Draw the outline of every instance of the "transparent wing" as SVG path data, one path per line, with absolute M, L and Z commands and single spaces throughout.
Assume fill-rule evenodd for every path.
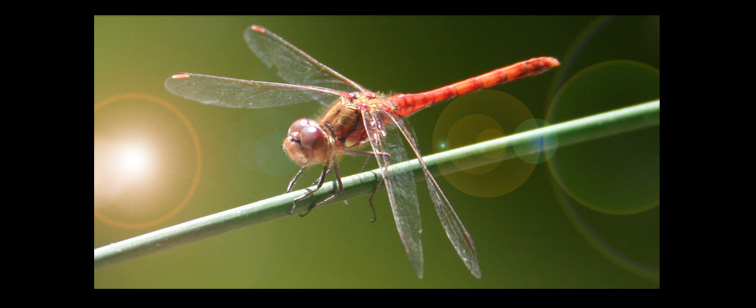
M 428 188 L 443 227 L 447 235 L 458 254 L 467 267 L 475 277 L 480 278 L 481 272 L 474 244 L 471 237 L 466 229 L 425 164 L 416 141 L 410 127 L 404 123 L 403 118 L 390 114 L 385 114 L 390 117 L 397 127 L 402 133 L 417 156 L 422 168 Z
M 183 73 L 171 76 L 165 82 L 165 87 L 171 92 L 179 96 L 207 104 L 233 108 L 250 108 L 254 109 L 281 106 L 313 101 L 313 100 L 333 102 L 340 95 L 347 95 L 349 93 L 320 87 L 267 82 L 253 81 L 223 77 L 198 74 Z
M 364 87 L 338 73 L 319 62 L 296 47 L 261 26 L 253 25 L 245 30 L 245 39 L 250 49 L 269 67 L 277 66 L 279 76 L 289 83 L 304 85 L 310 85 L 350 92 L 358 91 L 363 92 L 367 91 Z M 321 103 L 331 104 L 330 101 Z
M 395 131 L 386 133 L 386 127 L 383 127 L 383 117 L 389 115 L 381 110 L 363 110 L 362 114 L 365 127 L 376 158 L 380 167 L 388 195 L 397 229 L 411 264 L 420 279 L 423 275 L 423 253 L 421 241 L 421 223 L 419 206 L 414 178 L 412 172 L 389 172 L 388 168 L 391 162 L 401 162 L 407 160 L 407 155 L 400 134 Z M 388 152 L 390 156 L 379 154 Z M 393 124 L 390 121 L 386 123 Z

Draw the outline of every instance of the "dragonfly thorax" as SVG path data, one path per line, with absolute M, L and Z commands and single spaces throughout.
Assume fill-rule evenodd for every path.
M 324 126 L 328 128 L 328 132 L 333 136 L 334 144 L 340 150 L 349 150 L 359 147 L 367 141 L 367 137 L 363 121 L 363 113 L 367 112 L 369 113 L 387 109 L 385 106 L 386 102 L 385 95 L 368 92 L 363 93 L 357 93 L 350 97 L 343 96 L 330 107 L 321 119 L 320 123 Z
M 293 123 L 288 130 L 288 134 L 283 143 L 284 150 L 292 161 L 302 166 L 308 166 L 321 164 L 328 160 L 331 154 L 330 150 L 332 142 L 324 128 L 315 121 L 307 118 L 300 118 Z

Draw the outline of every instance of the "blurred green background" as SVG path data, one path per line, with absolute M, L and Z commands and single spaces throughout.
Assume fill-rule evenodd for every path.
M 282 82 L 275 71 L 264 66 L 245 45 L 242 32 L 252 24 L 262 25 L 342 74 L 375 91 L 411 93 L 425 91 L 533 57 L 554 56 L 563 66 L 544 74 L 474 94 L 462 105 L 459 99 L 429 108 L 410 117 L 423 153 L 430 154 L 455 145 L 445 143 L 445 131 L 462 129 L 471 144 L 494 129 L 506 135 L 527 120 L 556 123 L 659 98 L 660 19 L 656 16 L 94 16 L 95 189 L 94 248 L 280 194 L 298 169 L 281 150 L 281 141 L 293 119 L 316 116 L 322 107 L 315 103 L 260 110 L 228 109 L 204 105 L 172 95 L 162 84 L 173 73 L 190 72 L 246 79 Z M 659 126 L 560 148 L 537 161 L 510 161 L 486 169 L 440 176 L 436 178 L 473 237 L 478 250 L 482 279 L 475 279 L 462 264 L 442 230 L 423 182 L 417 183 L 423 221 L 425 277 L 417 280 L 399 240 L 385 193 L 375 198 L 378 221 L 374 224 L 366 196 L 318 208 L 304 218 L 291 215 L 94 271 L 94 288 L 658 288 L 660 279 Z M 470 115 L 499 123 L 496 129 L 457 124 Z M 344 157 L 341 169 L 344 176 L 359 171 L 363 158 Z M 140 171 L 119 170 L 125 148 L 141 154 L 131 161 Z M 300 183 L 311 183 L 318 171 L 312 169 Z M 472 187 L 455 184 L 459 176 Z

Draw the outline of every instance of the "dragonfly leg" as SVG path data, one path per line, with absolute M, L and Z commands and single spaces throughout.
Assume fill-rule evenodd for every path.
M 286 193 L 291 192 L 291 191 L 295 184 L 298 179 L 301 175 L 307 168 L 308 167 L 302 167 L 290 182 L 287 188 Z M 291 215 L 293 214 L 296 208 L 296 203 L 297 199 L 296 198 L 293 202 L 291 210 L 288 214 Z
M 376 187 L 373 193 L 369 199 L 369 203 L 371 207 L 371 209 L 373 213 L 373 219 L 369 222 L 373 223 L 377 220 L 377 216 L 375 210 L 374 204 L 373 203 L 373 199 L 376 195 L 381 186 L 384 181 L 385 180 L 382 176 Z M 376 152 L 375 155 L 381 155 L 387 157 L 387 161 L 386 165 L 390 165 L 391 157 L 391 153 Z
M 338 164 L 334 163 L 333 165 L 324 169 L 318 184 L 318 189 L 322 186 L 326 174 L 333 170 L 336 178 L 336 184 L 333 191 L 332 190 L 333 194 L 325 199 L 315 204 L 310 205 L 305 213 L 300 214 L 300 218 L 306 216 L 311 210 L 324 204 L 330 201 L 340 195 L 344 190 L 343 184 L 341 180 L 340 173 L 338 168 Z M 317 189 L 304 196 L 299 198 L 300 200 L 314 193 Z
M 355 155 L 368 156 L 360 171 L 360 173 L 364 171 L 367 167 L 370 161 L 370 159 L 375 157 L 376 152 L 361 151 L 351 151 L 348 153 Z M 370 221 L 371 223 L 376 221 L 377 219 L 375 208 L 372 201 L 373 198 L 379 189 L 383 179 L 381 179 L 369 200 L 369 204 L 370 204 L 373 215 L 373 217 Z M 376 155 L 386 155 L 390 158 L 390 153 L 379 153 Z
M 302 167 L 295 176 L 290 182 L 287 188 L 286 193 L 291 192 L 292 189 L 298 179 L 301 175 L 307 168 L 308 167 Z
M 293 214 L 296 208 L 296 202 L 300 201 L 309 197 L 319 190 L 322 185 L 330 167 L 330 163 L 326 163 L 322 172 L 320 177 L 317 182 L 317 187 L 313 190 L 301 196 L 294 199 L 293 202 L 291 211 L 289 213 L 290 215 Z M 300 171 L 295 177 L 295 180 L 302 172 L 307 167 L 303 167 Z M 289 190 L 292 188 L 293 184 L 290 184 Z M 312 207 L 311 205 L 307 212 L 307 214 Z M 304 215 L 299 215 L 302 216 Z
M 360 173 L 364 171 L 367 167 L 371 158 L 375 157 L 375 152 L 365 151 L 349 151 L 348 153 L 352 155 L 365 156 L 367 157 L 365 162 L 362 167 L 358 173 Z
M 362 173 L 367 167 L 370 161 L 371 157 L 369 155 L 366 159 L 366 160 L 362 167 L 358 173 Z

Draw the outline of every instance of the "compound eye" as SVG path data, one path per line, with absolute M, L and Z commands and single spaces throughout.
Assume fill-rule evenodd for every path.
M 317 145 L 324 139 L 324 135 L 317 127 L 311 126 L 303 129 L 300 133 L 300 144 L 305 148 L 310 149 L 314 149 L 316 145 Z
M 296 121 L 290 126 L 288 134 L 291 141 L 297 143 L 304 148 L 308 149 L 312 149 L 325 139 L 322 131 L 318 128 L 317 123 L 309 119 L 301 118 Z
M 285 151 L 293 161 L 302 166 L 308 166 L 322 163 L 328 159 L 330 154 L 327 143 L 327 138 L 325 133 L 315 121 L 303 118 L 294 122 L 289 129 L 288 135 L 284 140 L 283 146 Z
M 306 118 L 301 118 L 293 122 L 288 131 L 289 136 L 293 133 L 297 133 L 301 132 L 304 128 L 311 126 L 310 121 L 312 121 Z

